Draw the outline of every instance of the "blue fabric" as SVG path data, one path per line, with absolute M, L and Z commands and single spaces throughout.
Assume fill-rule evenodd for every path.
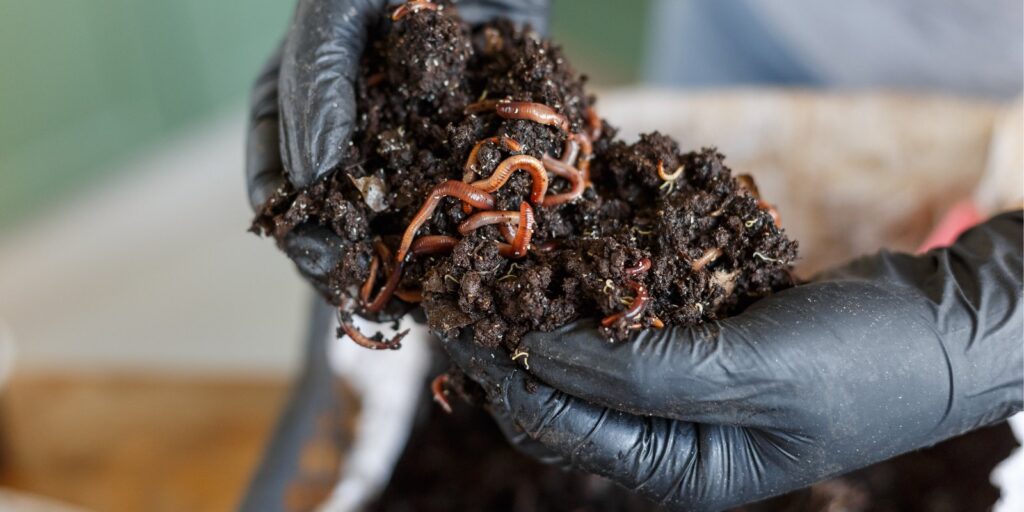
M 965 2 L 961 0 L 862 0 L 840 3 L 811 0 L 655 0 L 652 7 L 645 75 L 652 83 L 693 87 L 759 85 L 809 86 L 848 89 L 889 89 L 940 92 L 996 98 L 1012 98 L 1021 93 L 1024 73 L 1024 3 L 1019 0 L 987 0 L 983 2 Z

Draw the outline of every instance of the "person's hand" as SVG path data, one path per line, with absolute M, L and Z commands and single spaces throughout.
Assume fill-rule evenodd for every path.
M 952 247 L 917 256 L 882 252 L 831 272 L 813 283 L 789 289 L 757 302 L 737 316 L 697 327 L 645 331 L 626 343 L 608 343 L 592 322 L 581 322 L 550 333 L 533 333 L 519 347 L 530 354 L 513 363 L 507 353 L 476 347 L 470 334 L 444 343 L 455 362 L 487 391 L 489 409 L 512 442 L 541 459 L 605 476 L 673 509 L 719 509 L 783 493 L 999 421 L 1022 409 L 1024 378 L 1022 288 L 1022 213 L 1005 214 L 967 232 Z
M 294 17 L 281 48 L 273 55 L 259 76 L 252 91 L 246 157 L 246 174 L 250 204 L 256 212 L 287 181 L 297 190 L 303 189 L 335 169 L 341 161 L 352 130 L 355 113 L 354 83 L 369 28 L 389 12 L 386 5 L 401 3 L 382 0 L 298 0 Z M 327 228 L 315 225 L 303 225 L 292 231 L 284 240 L 284 249 L 303 275 L 327 295 L 327 276 L 344 258 L 344 242 Z M 467 0 L 456 5 L 461 17 L 471 24 L 501 17 L 527 24 L 540 33 L 545 32 L 549 0 Z

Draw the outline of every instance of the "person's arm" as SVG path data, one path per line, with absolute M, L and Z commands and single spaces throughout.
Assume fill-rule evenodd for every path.
M 351 134 L 356 113 L 354 84 L 369 29 L 391 10 L 389 5 L 403 2 L 379 0 L 298 0 L 294 17 L 280 48 L 270 59 L 258 77 L 252 91 L 246 153 L 246 175 L 250 205 L 258 212 L 270 197 L 288 181 L 295 190 L 302 190 L 338 168 Z M 326 296 L 334 296 L 327 286 L 327 275 L 343 261 L 347 243 L 326 227 L 307 223 L 296 228 L 283 240 L 283 249 L 295 263 L 301 274 Z M 466 0 L 458 4 L 460 16 L 469 23 L 480 23 L 500 16 L 528 25 L 541 34 L 546 30 L 550 0 Z
M 816 282 L 786 290 L 755 303 L 737 316 L 695 327 L 645 331 L 626 343 L 608 343 L 592 322 L 580 322 L 557 331 L 527 335 L 520 348 L 530 354 L 517 365 L 506 354 L 474 346 L 470 336 L 444 342 L 456 363 L 487 390 L 488 406 L 511 440 L 542 459 L 607 477 L 658 502 L 679 509 L 720 509 L 780 494 L 1001 420 L 1021 410 L 1024 399 L 1024 312 L 1022 294 L 1022 212 L 1001 215 L 965 233 L 953 246 L 917 256 L 885 252 L 861 259 L 820 277 Z

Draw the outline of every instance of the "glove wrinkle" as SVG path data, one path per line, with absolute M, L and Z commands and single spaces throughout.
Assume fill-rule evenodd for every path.
M 272 195 L 284 184 L 283 169 L 278 148 L 278 119 L 275 115 L 260 119 L 250 126 L 247 143 L 246 174 L 250 206 L 253 210 L 258 212 Z
M 358 56 L 362 54 L 369 23 L 378 17 L 384 5 L 384 1 L 332 0 L 299 0 L 293 26 L 285 46 L 281 70 L 282 78 L 280 84 L 282 120 L 281 149 L 284 166 L 293 185 L 300 189 L 305 188 L 338 166 L 352 130 L 355 106 L 354 81 L 358 71 Z
M 259 211 L 268 199 L 283 183 L 283 168 L 280 158 L 278 127 L 278 90 L 277 86 L 280 67 L 280 56 L 281 50 L 280 46 L 264 65 L 254 84 L 250 100 L 245 166 L 247 188 L 251 208 L 255 211 Z
M 282 48 L 280 44 L 264 65 L 254 83 L 250 98 L 250 123 L 253 124 L 267 117 L 277 117 L 279 111 L 278 100 L 278 85 Z
M 340 264 L 344 245 L 343 241 L 327 228 L 320 226 L 308 224 L 304 224 L 297 227 L 285 237 L 283 245 L 284 251 L 295 264 L 301 275 L 311 282 L 325 296 L 332 297 L 328 284 L 329 273 Z

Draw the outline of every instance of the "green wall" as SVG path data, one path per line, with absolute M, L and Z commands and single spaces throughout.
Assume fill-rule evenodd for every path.
M 241 105 L 257 70 L 283 33 L 294 4 L 289 0 L 0 0 L 0 195 L 0 230 L 60 201 L 74 191 L 102 185 L 117 161 L 230 105 Z M 630 2 L 611 0 L 562 0 L 555 3 L 553 33 L 577 65 L 600 84 L 629 82 L 637 76 L 647 1 Z
M 0 132 L 0 229 L 60 200 L 73 190 L 97 185 L 117 160 L 176 131 L 232 101 L 243 99 L 252 77 L 281 34 L 292 11 L 289 2 L 277 0 L 43 0 L 0 0 Z
M 591 77 L 593 85 L 618 85 L 639 80 L 646 41 L 644 32 L 647 21 L 650 0 L 555 0 L 551 25 L 552 38 L 561 43 L 577 70 Z

